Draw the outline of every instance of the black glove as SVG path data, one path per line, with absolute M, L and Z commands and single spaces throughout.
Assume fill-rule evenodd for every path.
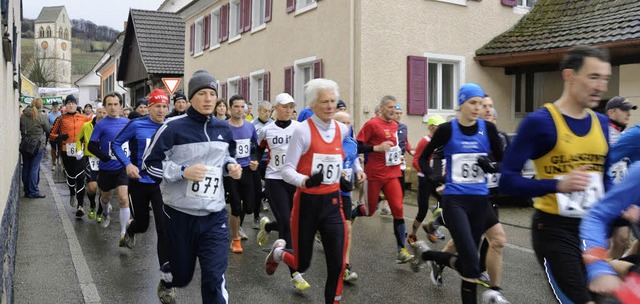
M 340 180 L 340 190 L 343 192 L 349 192 L 353 189 L 353 185 L 352 182 L 349 181 L 343 177 L 341 177 Z
M 308 178 L 305 182 L 305 186 L 306 188 L 310 188 L 318 186 L 322 183 L 324 176 L 322 171 L 319 172 L 314 174 Z
M 493 162 L 486 156 L 479 156 L 477 160 L 477 163 L 480 168 L 486 173 L 496 173 L 499 171 L 498 170 L 494 162 Z
M 69 138 L 68 134 L 61 134 L 58 136 L 58 140 L 63 141 L 68 139 Z

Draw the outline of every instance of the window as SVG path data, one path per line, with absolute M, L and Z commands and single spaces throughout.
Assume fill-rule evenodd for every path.
M 466 4 L 467 0 L 436 0 L 436 1 L 449 3 L 454 4 L 466 6 Z
M 50 27 L 48 26 L 47 25 L 46 34 L 46 38 L 51 38 L 52 34 L 52 31 Z
M 265 22 L 266 0 L 253 0 L 252 7 L 252 29 L 261 28 L 265 23 Z
M 114 83 L 113 78 L 114 80 L 114 74 L 111 74 L 103 80 L 103 96 L 109 93 L 114 91 Z
M 293 80 L 293 94 L 292 95 L 296 101 L 297 108 L 301 109 L 307 106 L 304 96 L 304 85 L 312 79 L 323 77 L 323 66 L 322 59 L 318 59 L 314 56 L 294 61 Z
M 517 0 L 517 2 L 516 6 L 520 7 L 533 8 L 537 0 Z
M 240 30 L 241 22 L 241 15 L 240 0 L 236 0 L 231 2 L 230 3 L 230 7 L 229 30 L 229 42 L 232 42 L 236 40 L 240 37 L 241 29 Z
M 265 73 L 264 70 L 261 70 L 250 73 L 250 96 L 244 96 L 250 101 L 254 104 L 256 104 L 260 101 L 265 100 L 269 100 L 269 73 Z
M 316 0 L 297 0 L 296 3 L 296 10 L 299 11 L 313 5 L 317 5 Z
M 60 27 L 58 33 L 58 38 L 63 38 L 63 31 L 62 27 Z
M 210 49 L 214 49 L 219 47 L 220 37 L 220 8 L 216 8 L 218 9 L 213 10 L 211 14 L 210 31 L 210 45 L 211 43 Z
M 231 96 L 239 94 L 239 85 L 240 77 L 236 76 L 237 77 L 230 78 L 228 79 L 227 84 L 227 95 L 229 99 Z
M 528 73 L 518 73 L 513 75 L 514 109 L 515 117 L 521 118 L 532 112 L 541 106 L 543 91 L 543 82 L 544 78 L 542 73 L 526 72 Z
M 44 29 L 41 27 L 40 26 L 38 33 L 38 38 L 44 38 Z
M 431 54 L 424 54 L 428 58 L 427 87 L 427 101 L 428 109 L 438 112 L 446 112 L 455 110 L 456 106 L 456 92 L 463 82 L 464 72 L 464 57 L 458 56 Z
M 65 29 L 64 34 L 64 39 L 69 40 L 69 33 L 68 29 Z
M 195 23 L 194 47 L 194 56 L 198 56 L 198 55 L 202 54 L 203 46 L 203 30 L 204 32 L 203 23 L 203 18 L 199 18 Z

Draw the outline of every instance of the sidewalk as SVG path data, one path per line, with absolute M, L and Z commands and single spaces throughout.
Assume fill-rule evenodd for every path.
M 55 189 L 50 161 L 44 161 L 41 166 L 40 192 L 47 196 L 43 199 L 34 199 L 19 197 L 19 211 L 18 240 L 16 258 L 14 294 L 16 303 L 99 303 L 99 298 L 87 266 L 82 257 L 82 250 L 78 242 L 69 217 L 66 212 L 59 194 Z M 96 291 L 94 297 L 91 291 Z

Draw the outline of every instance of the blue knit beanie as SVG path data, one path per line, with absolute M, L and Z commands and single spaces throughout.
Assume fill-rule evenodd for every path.
M 467 83 L 463 85 L 462 85 L 459 91 L 458 96 L 458 102 L 460 107 L 465 101 L 466 101 L 474 97 L 479 97 L 484 98 L 485 94 L 482 88 L 478 85 L 474 83 Z

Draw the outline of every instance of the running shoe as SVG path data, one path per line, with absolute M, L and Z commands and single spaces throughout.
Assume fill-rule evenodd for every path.
M 423 230 L 425 231 L 428 237 L 428 239 L 431 243 L 435 243 L 439 241 L 441 236 L 444 237 L 443 235 L 439 233 L 439 232 L 432 221 L 428 221 L 422 225 Z
M 278 239 L 273 243 L 272 248 L 272 249 L 268 255 L 265 260 L 265 270 L 268 275 L 273 275 L 275 272 L 281 260 L 281 257 L 275 255 L 275 249 L 278 248 L 284 249 L 286 245 L 286 241 L 282 239 Z
M 499 291 L 490 289 L 483 292 L 482 297 L 482 303 L 485 304 L 510 304 L 510 303 Z
M 256 218 L 254 218 L 252 226 L 252 229 L 256 230 L 260 229 L 260 219 Z
M 103 219 L 103 215 L 101 214 L 97 214 L 95 218 L 96 222 L 100 224 L 101 223 Z
M 407 248 L 402 248 L 398 251 L 397 256 L 396 263 L 401 264 L 414 262 L 414 256 L 409 253 L 406 249 Z
M 430 278 L 432 282 L 435 286 L 441 286 L 443 285 L 443 281 L 442 274 L 445 266 L 442 265 L 434 261 L 430 261 L 429 263 L 431 267 Z
M 157 289 L 157 294 L 161 304 L 176 304 L 176 292 L 175 288 L 166 288 L 162 282 L 159 282 Z
M 237 239 L 233 239 L 230 248 L 233 253 L 243 253 L 243 249 L 241 243 L 241 239 L 239 238 L 235 238 Z
M 350 283 L 356 281 L 358 278 L 358 274 L 354 271 L 353 270 L 350 265 L 347 265 L 344 272 L 343 279 L 345 282 L 349 282 Z
M 424 266 L 423 264 L 422 253 L 426 252 L 426 251 L 430 250 L 430 248 L 425 241 L 419 240 L 421 241 L 416 241 L 412 247 L 411 247 L 413 252 L 414 260 L 411 264 L 411 269 L 415 272 L 419 272 L 422 267 Z
M 487 272 L 488 271 L 485 271 L 481 273 L 479 278 L 478 279 L 479 283 L 484 286 L 487 287 L 491 286 L 490 285 L 490 278 Z
M 75 215 L 77 219 L 81 219 L 84 215 L 85 214 L 84 210 L 82 206 L 78 206 Z
M 410 246 L 414 246 L 414 245 L 417 240 L 417 236 L 413 234 L 409 234 L 407 237 L 407 242 Z
M 257 235 L 257 241 L 260 246 L 264 246 L 268 241 L 269 237 L 269 233 L 266 229 L 266 224 L 270 223 L 270 222 L 269 218 L 265 216 L 260 219 L 260 222 L 259 231 Z
M 244 231 L 242 227 L 239 227 L 239 231 L 238 233 L 241 240 L 248 240 L 248 236 L 247 235 Z
M 109 226 L 111 219 L 110 213 L 112 209 L 111 204 L 108 204 L 107 210 L 104 213 L 103 211 L 102 223 L 101 223 L 104 228 L 106 228 Z
M 391 215 L 391 211 L 389 207 L 384 207 L 380 209 L 380 214 L 383 215 Z
M 310 284 L 305 280 L 299 272 L 293 272 L 291 281 L 295 289 L 299 292 L 303 292 L 309 288 L 310 288 Z
M 131 219 L 127 222 L 126 231 L 124 237 L 124 242 L 126 247 L 132 250 L 135 245 L 135 233 L 134 235 L 130 235 L 128 231 L 129 229 L 129 227 L 133 220 Z
M 92 220 L 94 220 L 96 216 L 95 212 L 95 208 L 89 208 L 88 211 L 88 218 Z
M 75 195 L 71 195 L 69 201 L 69 203 L 72 208 L 76 208 L 77 206 L 77 199 Z

